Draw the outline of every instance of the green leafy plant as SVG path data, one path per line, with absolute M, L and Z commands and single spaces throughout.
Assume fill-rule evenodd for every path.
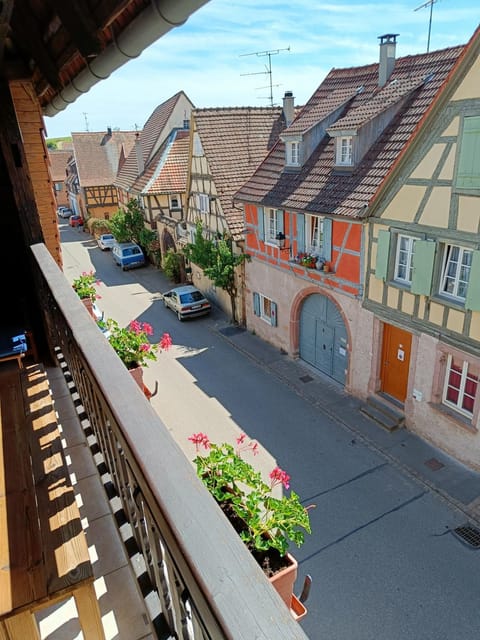
M 289 489 L 290 475 L 276 466 L 269 475 L 270 483 L 264 481 L 260 472 L 256 471 L 251 464 L 244 460 L 241 455 L 242 451 L 249 450 L 255 455 L 258 451 L 258 444 L 254 441 L 247 441 L 244 433 L 237 440 L 237 449 L 228 443 L 216 444 L 210 442 L 207 435 L 203 433 L 195 433 L 188 439 L 195 444 L 198 453 L 202 447 L 209 453 L 197 455 L 194 461 L 198 475 L 213 496 L 227 514 L 231 511 L 243 523 L 238 533 L 248 547 L 258 551 L 267 551 L 275 548 L 283 557 L 287 552 L 291 541 L 299 547 L 304 543 L 304 531 L 311 533 L 308 509 L 302 505 L 298 495 L 292 491 L 288 497 L 275 498 L 272 493 L 274 487 L 281 483 L 285 489 Z
M 149 341 L 149 336 L 153 335 L 153 329 L 149 323 L 136 321 L 131 321 L 127 327 L 120 327 L 117 321 L 110 319 L 101 322 L 101 328 L 106 328 L 109 332 L 108 340 L 117 354 L 128 369 L 138 366 L 148 366 L 146 361 L 155 361 L 157 358 L 157 350 L 168 350 L 172 343 L 171 337 L 168 333 L 164 333 L 158 345 L 152 345 Z
M 143 212 L 138 203 L 135 199 L 131 199 L 127 204 L 125 209 L 119 209 L 111 218 L 108 225 L 112 234 L 113 234 L 118 242 L 122 242 L 133 241 L 140 245 L 145 252 L 149 251 L 151 244 L 155 241 L 157 237 L 156 233 L 145 227 L 145 218 Z
M 101 283 L 96 277 L 95 272 L 91 271 L 89 272 L 84 272 L 77 278 L 73 280 L 72 285 L 73 288 L 77 294 L 81 299 L 91 299 L 93 303 L 94 301 L 102 297 L 98 293 L 95 287 Z
M 176 282 L 181 282 L 181 273 L 182 269 L 183 257 L 181 253 L 176 253 L 173 249 L 169 249 L 164 256 L 163 263 L 163 270 L 165 275 Z

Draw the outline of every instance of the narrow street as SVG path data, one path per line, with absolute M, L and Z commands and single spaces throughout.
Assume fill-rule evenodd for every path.
M 166 331 L 172 336 L 174 348 L 161 354 L 145 371 L 145 382 L 152 390 L 158 381 L 158 394 L 152 398 L 152 405 L 189 459 L 195 452 L 187 439 L 193 432 L 204 431 L 212 441 L 231 440 L 242 430 L 262 444 L 261 468 L 267 472 L 277 463 L 291 475 L 291 486 L 305 505 L 316 504 L 310 514 L 313 533 L 300 549 L 291 549 L 299 562 L 298 593 L 306 573 L 312 576 L 313 584 L 302 626 L 311 640 L 452 640 L 480 635 L 479 583 L 480 553 L 462 542 L 450 531 L 466 522 L 465 514 L 422 482 L 350 430 L 338 420 L 336 403 L 349 404 L 349 396 L 337 390 L 329 396 L 332 383 L 326 379 L 321 397 L 325 410 L 304 398 L 261 363 L 247 355 L 228 338 L 228 319 L 216 308 L 210 316 L 180 323 L 172 312 L 164 307 L 161 294 L 171 286 L 163 274 L 150 267 L 123 272 L 115 265 L 109 252 L 101 252 L 92 237 L 60 221 L 65 275 L 70 282 L 83 271 L 94 270 L 101 281 L 99 308 L 123 325 L 133 319 L 148 322 L 155 328 L 154 342 Z M 385 450 L 393 446 L 408 448 L 406 431 L 395 435 L 385 434 Z M 288 356 L 279 356 L 279 367 L 288 367 Z

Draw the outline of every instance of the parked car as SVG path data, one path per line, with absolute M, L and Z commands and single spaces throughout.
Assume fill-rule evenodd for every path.
M 118 243 L 115 242 L 112 251 L 112 255 L 117 265 L 121 266 L 123 270 L 143 266 L 145 263 L 145 257 L 141 249 L 137 244 L 132 242 Z
M 193 317 L 208 314 L 211 310 L 211 304 L 197 288 L 191 285 L 178 286 L 163 294 L 164 306 L 171 309 L 177 314 L 177 316 L 180 321 L 188 317 Z
M 69 225 L 73 227 L 75 227 L 82 226 L 84 222 L 82 216 L 76 215 L 71 215 L 69 219 Z
M 98 245 L 102 251 L 112 249 L 115 243 L 115 239 L 113 235 L 108 233 L 107 234 L 103 234 L 98 237 L 97 242 Z
M 63 206 L 59 206 L 57 209 L 57 213 L 59 217 L 64 218 L 69 218 L 73 213 L 73 212 L 70 208 Z

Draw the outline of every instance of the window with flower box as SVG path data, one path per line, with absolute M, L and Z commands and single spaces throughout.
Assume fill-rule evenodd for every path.
M 447 358 L 447 363 L 442 400 L 443 404 L 469 418 L 473 417 L 475 404 L 478 388 L 478 371 L 470 362 L 449 354 Z

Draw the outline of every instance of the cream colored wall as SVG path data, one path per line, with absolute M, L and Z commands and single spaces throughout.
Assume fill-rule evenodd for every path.
M 382 218 L 392 219 L 404 222 L 413 222 L 418 209 L 427 188 L 423 186 L 403 185 L 399 190 L 382 214 Z
M 303 290 L 312 289 L 312 284 L 290 275 L 286 270 L 268 266 L 256 260 L 246 264 L 246 287 L 245 292 L 247 329 L 254 332 L 262 339 L 285 351 L 291 356 L 299 355 L 292 352 L 293 332 L 298 332 L 298 325 L 291 324 L 290 311 L 293 302 Z M 361 307 L 360 301 L 351 297 L 335 293 L 335 300 L 343 315 L 351 341 L 349 345 L 349 372 L 347 378 L 346 389 L 358 397 L 365 398 L 368 394 L 368 385 L 373 357 L 373 314 Z M 273 327 L 253 313 L 253 292 L 258 292 L 274 301 L 277 305 L 277 326 Z M 314 289 L 320 293 L 328 294 L 319 287 Z
M 478 57 L 467 74 L 464 80 L 454 94 L 452 100 L 454 101 L 461 100 L 479 98 L 480 60 Z
M 421 334 L 418 338 L 416 368 L 412 373 L 413 377 L 412 389 L 421 393 L 421 401 L 410 397 L 406 403 L 406 411 L 407 427 L 414 431 L 423 438 L 469 466 L 480 470 L 480 433 L 468 427 L 458 420 L 452 418 L 447 412 L 436 407 L 437 398 L 432 396 L 436 379 L 436 369 L 438 340 L 425 334 Z

